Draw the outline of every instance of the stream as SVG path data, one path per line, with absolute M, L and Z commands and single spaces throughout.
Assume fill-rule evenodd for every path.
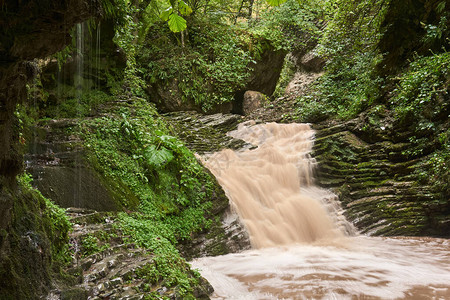
M 308 124 L 256 124 L 250 121 L 239 125 L 238 130 L 228 133 L 233 137 L 241 139 L 258 147 L 236 151 L 226 149 L 204 158 L 203 163 L 216 177 L 226 192 L 233 210 L 237 213 L 248 232 L 253 249 L 239 253 L 221 256 L 200 258 L 190 262 L 213 286 L 215 291 L 211 299 L 450 299 L 450 241 L 445 239 L 396 237 L 392 238 L 370 237 L 358 235 L 352 224 L 347 222 L 335 195 L 314 185 L 313 175 L 315 160 L 310 156 L 315 134 Z

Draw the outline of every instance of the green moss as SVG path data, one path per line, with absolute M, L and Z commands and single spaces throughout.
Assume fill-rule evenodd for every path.
M 130 237 L 129 241 L 148 249 L 154 254 L 155 270 L 149 273 L 151 283 L 155 278 L 164 279 L 162 284 L 169 288 L 173 288 L 184 297 L 191 295 L 197 282 L 175 246 L 181 241 L 188 241 L 196 233 L 208 228 L 212 222 L 204 218 L 212 206 L 210 200 L 216 191 L 214 180 L 197 161 L 194 156 L 177 138 L 173 137 L 164 120 L 160 118 L 152 106 L 142 99 L 136 98 L 126 102 L 103 108 L 110 117 L 99 117 L 83 121 L 80 128 L 85 147 L 89 152 L 90 161 L 95 162 L 93 166 L 112 184 L 123 186 L 135 197 L 121 197 L 121 204 L 129 213 L 119 213 L 117 228 Z M 100 236 L 92 236 L 82 241 L 87 255 L 101 250 Z
M 399 80 L 398 88 L 394 90 L 395 94 L 391 101 L 391 106 L 395 109 L 398 120 L 404 124 L 417 126 L 419 130 L 429 126 L 433 126 L 432 122 L 446 109 L 448 103 L 442 99 L 448 92 L 448 79 L 450 72 L 449 66 L 450 64 L 450 53 L 446 52 L 426 57 L 420 57 L 415 59 L 410 65 L 408 70 L 402 74 Z
M 59 272 L 59 266 L 65 263 L 68 259 L 68 232 L 70 228 L 70 224 L 62 209 L 53 204 L 30 185 L 31 177 L 22 174 L 18 179 L 18 188 L 8 192 L 13 201 L 11 229 L 8 233 L 3 233 L 4 237 L 3 241 L 5 246 L 1 253 L 0 278 L 2 285 L 0 292 L 0 299 L 36 299 L 47 292 L 50 287 L 50 282 L 53 272 Z

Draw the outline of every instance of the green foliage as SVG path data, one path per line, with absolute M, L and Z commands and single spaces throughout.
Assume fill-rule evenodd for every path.
M 442 191 L 444 195 L 450 195 L 450 129 L 447 129 L 447 131 L 442 133 L 438 137 L 440 144 L 438 150 L 431 155 L 430 162 L 431 168 L 430 166 L 429 172 L 428 179 L 431 184 L 435 186 L 438 190 Z
M 124 73 L 123 86 L 114 92 L 115 96 L 121 94 L 125 91 L 131 95 L 143 96 L 144 94 L 145 84 L 142 79 L 140 71 L 136 62 L 136 53 L 138 53 L 141 45 L 137 41 L 139 40 L 139 36 L 135 36 L 138 31 L 139 33 L 140 23 L 137 17 L 140 11 L 140 8 L 135 6 L 131 3 L 127 3 L 125 6 L 125 11 L 123 15 L 123 23 L 116 28 L 116 33 L 114 41 L 126 54 L 127 58 L 127 64 Z
M 303 2 L 301 6 L 296 0 L 289 0 L 285 3 L 277 7 L 263 11 L 260 18 L 249 24 L 249 30 L 255 35 L 268 40 L 276 49 L 293 50 L 300 48 L 315 42 L 320 37 L 320 25 L 318 21 L 318 16 L 322 14 L 322 8 L 316 3 Z M 273 1 L 276 6 L 275 2 L 285 2 L 283 1 Z
M 299 118 L 302 122 L 319 122 L 324 120 L 328 118 L 332 115 L 338 112 L 328 103 L 320 99 L 316 99 L 311 95 L 306 95 L 297 99 L 297 105 L 298 109 L 296 113 Z
M 144 78 L 149 84 L 167 85 L 167 89 L 171 89 L 174 83 L 177 90 L 172 90 L 174 97 L 180 97 L 184 101 L 192 101 L 206 111 L 210 109 L 216 104 L 231 102 L 234 98 L 234 92 L 244 85 L 250 70 L 249 64 L 252 60 L 249 51 L 245 49 L 244 38 L 238 30 L 231 30 L 229 26 L 215 25 L 201 22 L 193 24 L 190 28 L 189 36 L 185 47 L 180 46 L 177 39 L 173 37 L 159 25 L 153 26 L 150 31 L 146 43 L 138 56 L 138 63 L 142 67 Z
M 160 149 L 157 149 L 157 146 L 153 145 L 148 146 L 144 151 L 144 159 L 145 163 L 153 167 L 158 168 L 163 166 L 170 162 L 174 157 L 171 151 L 164 147 L 160 147 Z
M 39 117 L 62 118 L 67 118 L 84 117 L 89 116 L 95 113 L 100 105 L 104 104 L 114 99 L 113 97 L 99 90 L 84 89 L 82 93 L 74 87 L 66 85 L 62 85 L 58 88 L 60 93 L 58 99 L 54 102 L 49 101 L 48 98 L 38 104 L 45 113 L 46 114 Z
M 378 62 L 378 57 L 373 57 L 362 55 L 355 55 L 353 62 L 349 65 L 343 64 L 340 69 L 332 70 L 327 70 L 327 73 L 318 79 L 311 88 L 311 92 L 307 95 L 301 96 L 298 100 L 298 113 L 302 120 L 307 121 L 319 121 L 327 118 L 333 116 L 344 119 L 348 119 L 354 117 L 359 113 L 370 107 L 380 97 L 380 89 L 383 85 L 383 79 L 377 76 L 374 72 L 373 66 Z
M 399 0 L 395 1 L 386 1 L 386 8 L 387 12 L 384 18 L 381 31 L 383 35 L 377 46 L 384 55 L 383 62 L 379 65 L 381 73 L 393 75 L 408 65 L 408 61 L 414 59 L 414 55 L 426 56 L 430 55 L 430 50 L 435 53 L 450 50 L 449 40 L 450 36 L 450 11 L 448 7 L 449 2 L 445 0 L 426 0 L 412 3 L 408 0 Z
M 182 17 L 177 14 L 173 13 L 169 16 L 168 20 L 168 24 L 170 29 L 174 32 L 179 32 L 184 31 L 187 27 L 186 20 Z
M 414 172 L 420 180 L 420 184 L 429 184 L 434 190 L 442 193 L 443 199 L 447 199 L 450 194 L 450 129 L 447 130 L 438 134 L 437 138 L 438 142 L 436 151 L 430 154 L 427 158 Z M 423 151 L 423 147 L 419 146 L 416 148 Z
M 445 53 L 437 54 L 427 57 L 418 58 L 411 63 L 407 71 L 402 74 L 398 79 L 398 83 L 397 88 L 393 90 L 394 95 L 390 102 L 396 113 L 398 119 L 401 123 L 410 125 L 415 124 L 419 130 L 428 130 L 432 125 L 432 121 L 436 119 L 439 114 L 448 110 L 448 101 L 444 100 L 448 98 L 448 79 L 450 75 L 450 51 Z
M 150 283 L 155 283 L 159 282 L 168 288 L 176 286 L 180 295 L 187 295 L 192 291 L 192 287 L 197 284 L 196 278 L 192 276 L 187 264 L 185 260 L 180 255 L 174 245 L 176 242 L 173 237 L 173 233 L 169 225 L 162 226 L 153 219 L 139 214 L 131 215 L 121 214 L 119 220 L 123 224 L 121 228 L 125 233 L 130 234 L 135 242 L 139 245 L 152 251 L 154 255 L 154 264 L 148 266 L 140 271 L 144 279 L 147 279 Z
M 335 6 L 330 1 L 324 6 L 325 18 L 330 18 L 315 50 L 317 55 L 327 59 L 327 63 L 325 67 L 325 75 L 320 78 L 315 83 L 310 94 L 298 98 L 298 113 L 301 119 L 307 121 L 319 121 L 332 116 L 345 119 L 351 118 L 368 108 L 379 99 L 381 88 L 384 84 L 384 79 L 377 74 L 376 67 L 381 62 L 382 56 L 377 50 L 377 44 L 381 36 L 380 27 L 386 12 L 385 1 L 378 0 L 350 1 L 346 0 Z
M 132 103 L 116 106 L 109 111 L 108 116 L 83 121 L 81 128 L 85 143 L 90 152 L 90 160 L 104 175 L 127 186 L 140 200 L 138 211 L 119 214 L 119 228 L 127 235 L 131 235 L 131 241 L 154 252 L 155 267 L 145 275 L 152 282 L 163 280 L 162 284 L 168 287 L 175 287 L 180 295 L 189 295 L 197 281 L 175 247 L 178 241 L 190 239 L 192 234 L 209 226 L 210 221 L 205 219 L 204 214 L 212 205 L 207 199 L 211 196 L 213 187 L 212 178 L 206 173 L 190 151 L 176 138 L 172 136 L 165 123 L 157 114 L 153 107 L 143 99 L 133 98 Z M 91 237 L 83 241 L 83 249 L 87 249 L 85 254 L 101 251 L 97 238 Z M 127 207 L 126 198 L 122 206 Z
M 86 234 L 88 235 L 83 236 L 81 240 L 81 254 L 84 256 L 88 256 L 105 250 L 109 248 L 109 244 L 107 243 L 101 243 L 98 237 L 95 236 L 91 234 Z
M 268 5 L 277 6 L 278 6 L 287 1 L 285 0 L 268 0 L 266 1 L 270 4 Z
M 84 256 L 88 256 L 95 253 L 100 252 L 100 247 L 99 247 L 97 238 L 92 235 L 86 235 L 82 237 L 81 243 L 82 255 Z
M 167 21 L 169 28 L 172 32 L 181 32 L 187 29 L 187 23 L 185 19 L 180 15 L 186 16 L 190 15 L 193 11 L 191 7 L 182 0 L 176 1 L 170 1 L 171 6 L 163 11 L 160 15 L 160 17 L 163 21 Z
M 59 207 L 50 200 L 42 195 L 39 191 L 35 189 L 31 186 L 32 178 L 29 174 L 24 173 L 16 178 L 20 187 L 36 196 L 42 203 L 42 219 L 44 228 L 51 243 L 52 258 L 54 262 L 63 263 L 68 263 L 70 260 L 70 256 L 68 253 L 68 243 L 69 237 L 68 235 L 72 228 L 72 226 L 66 214 L 64 209 Z

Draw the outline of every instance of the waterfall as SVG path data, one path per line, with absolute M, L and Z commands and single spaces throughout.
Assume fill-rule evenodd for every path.
M 222 256 L 198 258 L 192 262 L 193 268 L 199 268 L 202 275 L 211 283 L 215 290 L 212 299 L 400 299 L 450 299 L 450 241 L 445 239 L 421 238 L 380 238 L 359 236 L 343 216 L 343 211 L 333 194 L 314 185 L 313 172 L 315 163 L 310 154 L 315 134 L 307 124 L 257 124 L 252 122 L 241 124 L 237 130 L 228 134 L 241 139 L 255 146 L 241 151 L 223 150 L 205 159 L 204 163 L 216 177 L 226 192 L 231 205 L 247 228 L 254 249 Z
M 252 247 L 257 248 L 298 243 L 308 243 L 316 241 L 342 237 L 344 232 L 348 232 L 348 225 L 341 228 L 335 224 L 338 219 L 336 211 L 335 197 L 329 192 L 320 189 L 313 184 L 313 169 L 315 162 L 310 153 L 312 148 L 314 133 L 308 124 L 260 124 L 244 123 L 235 131 L 228 134 L 258 147 L 256 149 L 237 152 L 230 150 L 224 150 L 211 156 L 205 163 L 218 180 L 226 192 L 233 206 L 249 232 Z

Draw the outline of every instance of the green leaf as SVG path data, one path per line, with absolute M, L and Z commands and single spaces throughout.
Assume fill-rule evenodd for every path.
M 180 147 L 183 145 L 178 139 L 172 136 L 168 135 L 162 135 L 159 137 L 164 146 L 168 147 L 172 149 Z
M 272 6 L 278 6 L 287 1 L 285 0 L 267 0 L 268 4 Z
M 171 161 L 174 157 L 171 151 L 164 147 L 162 147 L 158 150 L 155 145 L 151 145 L 145 149 L 145 151 L 144 155 L 147 163 L 152 166 L 155 167 L 161 167 L 165 165 Z
M 447 1 L 441 1 L 436 7 L 436 12 L 441 13 L 445 10 L 446 2 Z
M 160 14 L 160 18 L 164 21 L 168 21 L 169 20 L 169 16 L 172 14 L 173 10 L 172 6 L 171 8 L 170 6 L 169 8 L 165 10 Z
M 182 15 L 188 15 L 192 13 L 193 11 L 183 0 L 179 0 L 178 5 L 179 10 Z
M 182 17 L 177 14 L 173 13 L 169 16 L 169 19 L 168 24 L 171 31 L 175 32 L 179 32 L 184 31 L 187 27 L 186 20 Z

